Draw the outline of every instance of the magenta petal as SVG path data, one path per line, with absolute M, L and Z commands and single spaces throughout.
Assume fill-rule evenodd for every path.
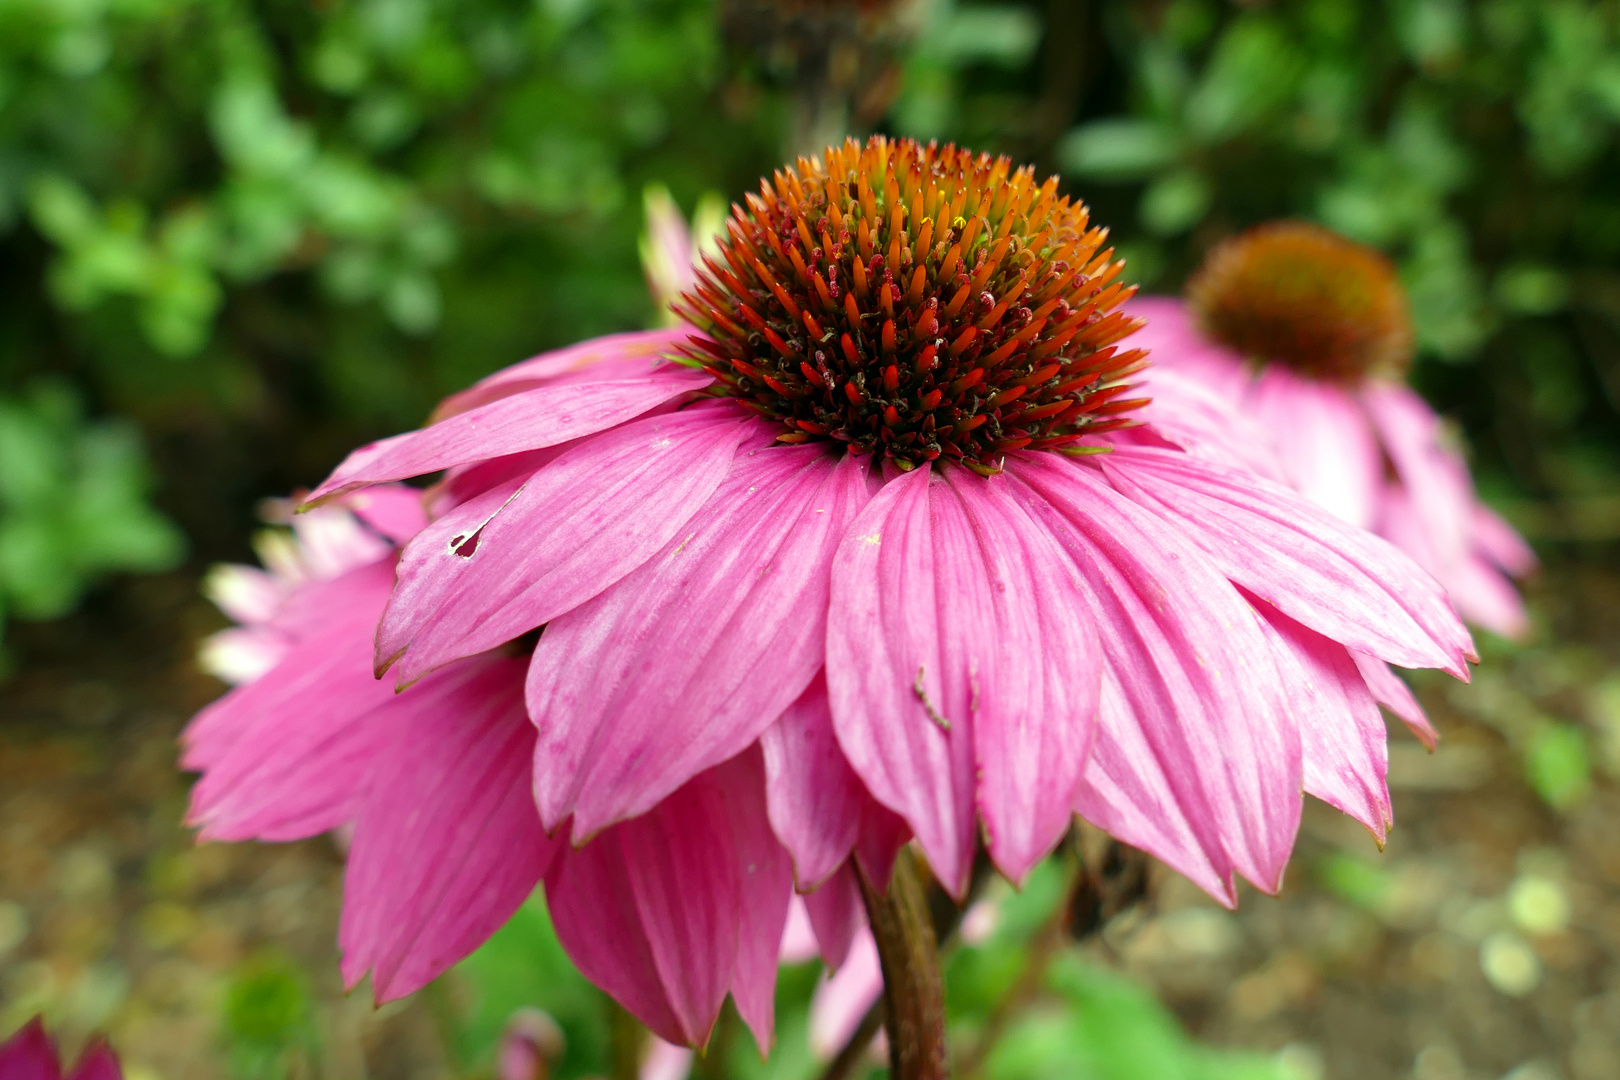
M 730 990 L 738 1012 L 751 1031 L 762 1055 L 768 1055 L 774 1041 L 774 1005 L 779 952 L 793 892 L 791 860 L 769 825 L 765 799 L 765 772 L 759 749 L 753 747 L 711 771 L 710 776 L 728 803 L 728 815 L 733 829 L 739 875 L 740 903 L 739 946 Z
M 1310 630 L 1260 601 L 1255 601 L 1275 644 L 1300 727 L 1304 763 L 1303 778 L 1305 791 L 1353 817 L 1368 828 L 1381 846 L 1394 817 L 1386 779 L 1388 766 L 1387 732 L 1381 713 L 1354 659 L 1344 647 Z
M 679 395 L 700 389 L 713 380 L 704 372 L 672 366 L 638 379 L 550 386 L 524 391 L 455 415 L 426 428 L 384 439 L 355 450 L 310 497 L 309 501 L 323 500 L 364 486 L 428 474 L 457 465 L 550 446 L 604 430 L 627 421 Z
M 941 625 L 945 588 L 964 587 L 954 574 L 947 582 L 942 554 L 970 551 L 976 542 L 956 500 L 930 467 L 922 467 L 888 482 L 851 526 L 834 562 L 827 644 L 827 675 L 834 727 L 847 759 L 875 798 L 895 811 L 909 823 L 941 883 L 956 896 L 965 891 L 976 841 L 974 751 L 975 697 L 966 646 L 983 626 L 976 620 L 966 625 Z M 968 578 L 969 596 L 957 600 L 984 603 L 985 583 Z
M 351 987 L 370 969 L 377 999 L 384 1002 L 413 992 L 471 953 L 511 916 L 534 889 L 562 844 L 545 836 L 528 793 L 534 736 L 522 703 L 523 659 L 486 655 L 438 673 L 399 697 L 383 719 L 390 731 L 370 773 L 347 864 L 340 938 L 345 980 Z
M 1346 646 L 1408 667 L 1439 667 L 1466 680 L 1468 660 L 1476 658 L 1471 639 L 1435 581 L 1390 543 L 1346 524 L 1293 493 L 1267 481 L 1182 454 L 1145 448 L 1121 447 L 1100 461 L 1100 466 L 1119 491 L 1176 525 L 1213 560 L 1223 574 L 1300 622 Z
M 855 873 L 850 864 L 846 863 L 814 891 L 805 896 L 803 900 L 818 943 L 823 962 L 829 971 L 835 971 L 843 965 L 855 936 L 866 924 L 864 903 Z
M 549 623 L 536 650 L 529 676 L 530 711 L 540 732 L 535 771 L 536 798 L 544 820 L 552 826 L 572 812 L 577 839 L 647 809 L 691 776 L 736 754 L 754 742 L 807 687 L 823 663 L 829 563 L 848 522 L 868 498 L 865 462 L 846 454 L 834 459 L 820 446 L 744 450 L 736 457 L 730 475 L 660 553 L 599 596 Z
M 844 757 L 833 730 L 824 674 L 819 674 L 801 696 L 759 737 L 765 762 L 770 820 L 777 835 L 792 856 L 799 889 L 814 890 L 846 861 L 856 843 L 868 795 Z
M 1269 365 L 1255 382 L 1245 407 L 1269 436 L 1292 487 L 1306 498 L 1342 520 L 1360 528 L 1371 528 L 1375 521 L 1377 498 L 1383 479 L 1383 460 L 1371 424 L 1356 399 L 1336 385 L 1305 378 L 1278 364 Z
M 401 558 L 398 583 L 376 637 L 379 666 L 404 652 L 395 673 L 406 684 L 447 661 L 491 649 L 566 612 L 613 584 L 665 546 L 723 479 L 745 428 L 735 410 L 703 408 L 634 421 L 580 443 L 521 483 L 498 486 L 444 515 L 406 548 Z
M 1351 655 L 1374 699 L 1397 716 L 1420 741 L 1431 751 L 1438 745 L 1439 735 L 1406 683 L 1383 661 L 1352 650 Z
M 357 808 L 363 774 L 378 744 L 389 737 L 366 722 L 371 711 L 393 704 L 396 695 L 372 677 L 370 632 L 385 600 L 393 577 L 391 558 L 351 572 L 342 579 L 308 588 L 333 600 L 325 626 L 292 648 L 275 669 L 250 684 L 235 689 L 200 712 L 184 732 L 182 767 L 204 773 L 191 792 L 187 821 L 201 827 L 204 839 L 283 841 L 315 835 L 349 821 Z
M 1403 488 L 1409 493 L 1411 506 L 1436 561 L 1426 564 L 1432 571 L 1461 559 L 1468 551 L 1472 510 L 1475 501 L 1472 480 L 1460 455 L 1443 442 L 1440 418 L 1420 396 L 1404 385 L 1374 380 L 1361 392 L 1362 403 L 1377 426 L 1386 453 Z
M 727 798 L 707 772 L 683 786 L 647 813 L 607 829 L 581 848 L 562 855 L 547 878 L 547 896 L 559 938 L 580 970 L 667 1041 L 697 1046 L 705 1043 L 733 980 L 740 942 L 740 878 Z
M 986 479 L 961 468 L 943 472 L 972 532 L 973 555 L 956 568 L 956 575 L 973 574 L 975 581 L 942 579 L 941 605 L 948 632 L 966 634 L 971 645 L 965 657 L 977 709 L 973 724 L 979 812 L 990 857 L 1015 885 L 1055 846 L 1071 825 L 1073 801 L 1093 735 L 1101 662 L 1097 631 L 1088 618 L 1071 562 L 1045 525 L 1029 516 L 1008 477 Z M 977 598 L 971 595 L 981 580 L 985 589 Z
M 535 388 L 593 381 L 614 381 L 641 376 L 673 365 L 661 358 L 694 336 L 690 326 L 606 335 L 542 354 L 502 369 L 443 401 L 435 411 L 435 419 L 447 418 L 510 395 Z
M 1229 865 L 1269 892 L 1279 888 L 1300 816 L 1301 747 L 1270 645 L 1253 609 L 1221 575 L 1167 524 L 1110 489 L 1093 470 L 1047 455 L 1030 455 L 1008 463 L 1010 472 L 1030 485 L 1045 502 L 1032 505 L 1068 548 L 1082 580 L 1118 693 L 1103 724 L 1109 747 L 1103 775 L 1119 797 L 1141 796 L 1147 804 L 1115 808 L 1117 817 L 1163 816 L 1175 830 L 1185 823 L 1217 876 Z M 1097 814 L 1096 787 L 1079 801 L 1085 815 Z M 1137 820 L 1131 829 L 1138 836 L 1144 823 Z M 1177 805 L 1163 805 L 1166 790 Z M 1190 864 L 1189 851 L 1175 856 Z M 1121 834 L 1129 843 L 1153 847 Z
M 914 836 L 905 819 L 868 796 L 865 801 L 860 830 L 854 853 L 854 860 L 868 880 L 881 892 L 886 892 L 895 861 L 901 852 Z
M 45 1030 L 41 1018 L 36 1016 L 0 1045 L 0 1078 L 7 1080 L 60 1080 L 61 1074 L 57 1048 Z

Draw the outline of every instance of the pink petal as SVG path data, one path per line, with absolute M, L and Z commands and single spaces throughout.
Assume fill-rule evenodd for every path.
M 1105 666 L 1099 700 L 1098 733 L 1075 803 L 1076 814 L 1125 843 L 1148 852 L 1230 908 L 1237 904 L 1232 865 L 1220 842 L 1200 816 L 1197 797 L 1183 798 L 1138 718 L 1137 708 L 1127 697 L 1113 668 Z
M 399 484 L 377 486 L 351 494 L 343 504 L 368 526 L 395 543 L 403 545 L 424 528 L 428 522 L 423 506 L 423 490 Z
M 1431 752 L 1439 742 L 1439 735 L 1405 682 L 1385 662 L 1351 649 L 1350 654 L 1375 700 L 1396 715 Z
M 1141 426 L 1124 428 L 1105 437 L 1107 442 L 1131 445 L 1172 445 L 1210 461 L 1249 471 L 1279 482 L 1286 482 L 1283 466 L 1272 446 L 1270 433 L 1228 397 L 1186 374 L 1178 367 L 1152 367 L 1142 374 L 1139 388 L 1152 399 L 1140 412 Z
M 1466 556 L 1440 577 L 1461 616 L 1489 631 L 1510 639 L 1521 639 L 1529 630 L 1529 620 L 1522 599 L 1510 580 L 1495 566 L 1476 556 Z
M 1366 825 L 1381 847 L 1394 817 L 1386 781 L 1388 764 L 1387 733 L 1379 708 L 1352 657 L 1342 646 L 1306 628 L 1262 602 L 1255 601 L 1278 652 L 1278 660 L 1299 721 L 1303 751 L 1304 790 Z
M 985 602 L 983 581 L 944 581 L 943 553 L 969 551 L 976 543 L 955 499 L 930 468 L 924 466 L 887 483 L 849 529 L 834 562 L 827 650 L 827 676 L 834 727 L 847 759 L 877 800 L 896 811 L 912 827 L 939 880 L 957 896 L 966 888 L 976 840 L 973 685 L 964 646 L 982 629 L 981 621 L 941 626 L 942 588 L 973 588 L 969 601 Z
M 992 861 L 1016 885 L 1056 845 L 1071 825 L 1073 799 L 1093 737 L 1101 662 L 1097 631 L 1088 619 L 1069 558 L 1045 527 L 1023 508 L 1024 496 L 1007 477 L 986 479 L 964 469 L 948 468 L 942 472 L 972 532 L 977 557 L 955 569 L 956 575 L 974 574 L 973 583 L 945 581 L 942 608 L 950 632 L 966 635 L 975 647 L 966 657 L 970 686 L 977 708 L 973 723 L 979 811 Z M 982 581 L 984 592 L 969 600 Z
M 863 810 L 870 798 L 845 759 L 833 731 L 824 674 L 819 673 L 809 687 L 760 738 L 765 763 L 770 820 L 775 832 L 792 856 L 799 889 L 808 891 L 816 888 L 848 859 L 859 835 Z
M 902 850 L 913 838 L 913 831 L 903 818 L 868 796 L 863 810 L 859 837 L 854 852 L 855 861 L 871 883 L 881 892 L 886 892 L 895 861 Z
M 1159 296 L 1139 296 L 1126 303 L 1125 310 L 1129 315 L 1146 318 L 1146 324 L 1122 342 L 1121 349 L 1145 348 L 1155 369 L 1164 369 L 1198 381 L 1234 403 L 1241 400 L 1252 379 L 1249 366 L 1242 356 L 1205 338 L 1194 324 L 1194 318 L 1181 299 Z
M 637 1080 L 685 1080 L 689 1076 L 695 1055 L 691 1048 L 679 1047 L 653 1036 L 637 1076 Z
M 376 638 L 379 667 L 402 653 L 395 676 L 404 685 L 448 661 L 493 648 L 568 611 L 610 586 L 665 546 L 722 481 L 745 429 L 734 410 L 692 409 L 636 421 L 584 441 L 529 478 L 497 487 L 444 515 L 404 549 L 398 581 Z
M 711 771 L 709 775 L 728 804 L 728 816 L 733 829 L 739 876 L 739 946 L 730 990 L 738 1012 L 751 1031 L 762 1056 L 768 1056 L 774 1042 L 774 1008 L 779 949 L 793 893 L 791 860 L 771 829 L 765 801 L 765 771 L 760 750 L 753 747 Z
M 1360 394 L 1367 413 L 1372 417 L 1399 481 L 1409 494 L 1412 509 L 1435 561 L 1418 560 L 1433 571 L 1461 560 L 1469 548 L 1468 537 L 1475 500 L 1472 482 L 1461 456 L 1443 444 L 1440 419 L 1422 398 L 1405 386 L 1374 380 Z
M 696 1046 L 705 1043 L 733 980 L 741 936 L 740 871 L 727 800 L 720 786 L 707 772 L 686 784 L 647 813 L 606 829 L 582 848 L 564 854 L 547 877 L 547 897 L 560 941 L 583 973 L 667 1041 Z
M 607 335 L 533 357 L 498 371 L 466 389 L 443 400 L 435 411 L 434 420 L 441 420 L 514 394 L 544 386 L 572 385 L 592 381 L 611 381 L 637 377 L 672 366 L 663 358 L 695 334 L 690 326 Z
M 573 812 L 576 838 L 647 809 L 688 778 L 750 746 L 805 689 L 822 665 L 829 564 L 837 541 L 868 496 L 865 462 L 847 455 L 833 459 L 819 446 L 764 448 L 739 454 L 727 479 L 660 553 L 602 594 L 549 623 L 536 650 L 529 678 L 530 711 L 540 732 L 535 778 L 537 803 L 549 825 Z
M 803 898 L 795 894 L 790 900 L 787 920 L 779 950 L 778 959 L 783 965 L 795 965 L 806 962 L 819 954 L 820 947 Z
M 1440 667 L 1466 680 L 1468 661 L 1476 658 L 1471 639 L 1433 579 L 1387 542 L 1348 525 L 1289 491 L 1262 479 L 1169 451 L 1122 447 L 1098 460 L 1101 468 L 1118 490 L 1173 524 L 1210 557 L 1223 574 L 1302 623 L 1345 645 L 1407 667 Z
M 57 1048 L 45 1031 L 41 1018 L 36 1016 L 0 1045 L 0 1076 L 7 1080 L 59 1080 L 61 1075 Z
M 251 624 L 266 622 L 274 615 L 284 596 L 283 584 L 272 575 L 256 567 L 237 564 L 218 564 L 210 569 L 204 581 L 203 590 L 206 597 L 225 614 L 238 623 Z
M 1270 364 L 1254 384 L 1247 405 L 1259 426 L 1267 431 L 1292 487 L 1312 502 L 1354 526 L 1369 529 L 1374 524 L 1377 496 L 1382 482 L 1383 460 L 1370 422 L 1357 401 L 1337 386 L 1301 377 L 1280 364 Z
M 854 937 L 867 925 L 863 898 L 853 869 L 847 862 L 818 888 L 803 898 L 824 964 L 829 971 L 836 971 L 844 964 Z
M 546 837 L 528 794 L 534 736 L 522 703 L 523 658 L 486 656 L 464 662 L 437 674 L 396 699 L 384 718 L 390 738 L 378 750 L 357 820 L 345 876 L 345 898 L 339 937 L 345 981 L 351 988 L 370 969 L 379 1003 L 412 993 L 476 949 L 521 906 L 563 845 Z
M 670 399 L 705 387 L 713 379 L 699 370 L 670 366 L 642 378 L 550 386 L 523 391 L 457 414 L 426 428 L 378 441 L 354 451 L 308 498 L 311 503 L 369 485 L 419 476 L 469 462 L 538 449 L 602 431 L 632 419 Z
M 1225 881 L 1232 867 L 1269 892 L 1279 888 L 1300 815 L 1301 753 L 1299 735 L 1271 650 L 1252 607 L 1174 529 L 1108 488 L 1094 470 L 1047 455 L 1029 455 L 1009 464 L 1009 470 L 1041 495 L 1048 527 L 1067 547 L 1080 576 L 1115 688 L 1105 694 L 1100 770 L 1089 772 L 1077 804 L 1081 813 L 1133 845 L 1170 852 L 1165 858 L 1205 887 Z M 1104 809 L 1104 801 L 1117 798 L 1130 801 Z
M 882 995 L 884 987 L 880 960 L 875 941 L 868 931 L 856 936 L 846 961 L 836 974 L 819 986 L 812 1000 L 809 1038 L 812 1054 L 820 1060 L 829 1060 L 838 1054 L 859 1026 L 865 1015 Z
M 1538 561 L 1534 552 L 1519 533 L 1499 515 L 1483 503 L 1477 502 L 1473 505 L 1470 526 L 1475 551 L 1516 578 L 1526 576 L 1536 569 Z
M 204 772 L 192 790 L 187 821 L 201 827 L 203 839 L 288 841 L 317 834 L 349 821 L 356 808 L 361 776 L 382 735 L 365 722 L 370 712 L 394 703 L 393 692 L 371 676 L 370 629 L 381 610 L 393 577 L 392 560 L 385 560 L 308 591 L 326 594 L 338 602 L 328 614 L 329 624 L 292 648 L 274 670 L 248 685 L 237 688 L 200 712 L 183 733 L 182 767 Z

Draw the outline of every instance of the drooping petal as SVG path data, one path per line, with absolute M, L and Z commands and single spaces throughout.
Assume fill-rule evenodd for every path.
M 1431 752 L 1435 749 L 1439 740 L 1439 734 L 1407 685 L 1384 661 L 1350 649 L 1350 654 L 1375 700 L 1396 715 Z
M 966 886 L 976 839 L 973 744 L 974 696 L 965 645 L 980 625 L 941 626 L 941 592 L 960 583 L 944 580 L 939 555 L 975 542 L 960 513 L 936 513 L 936 501 L 955 505 L 955 499 L 932 496 L 941 485 L 930 468 L 919 468 L 887 483 L 850 527 L 834 561 L 827 643 L 827 677 L 835 732 L 848 761 L 874 797 L 904 818 L 915 833 L 939 881 L 959 895 Z M 982 602 L 983 582 L 969 582 L 973 599 Z
M 1301 377 L 1278 363 L 1267 366 L 1251 389 L 1246 409 L 1251 410 L 1258 425 L 1268 431 L 1290 485 L 1312 502 L 1355 527 L 1372 528 L 1384 465 L 1371 424 L 1357 401 L 1338 386 Z
M 814 891 L 803 898 L 824 964 L 829 971 L 836 971 L 845 963 L 852 942 L 859 931 L 866 926 L 865 908 L 858 881 L 851 865 L 846 863 Z
M 1282 465 L 1272 446 L 1269 432 L 1228 396 L 1191 377 L 1175 366 L 1161 368 L 1154 366 L 1140 376 L 1141 392 L 1152 398 L 1139 412 L 1143 425 L 1121 429 L 1106 436 L 1105 442 L 1130 445 L 1175 446 L 1211 461 L 1246 470 L 1279 482 L 1286 482 Z
M 941 607 L 949 621 L 946 633 L 966 633 L 978 639 L 968 661 L 970 683 L 977 707 L 973 725 L 977 779 L 976 799 L 992 861 L 1016 884 L 1056 845 L 1071 824 L 1073 799 L 1092 740 L 1101 664 L 1097 630 L 1088 619 L 1068 556 L 1041 523 L 1029 516 L 1008 478 L 984 478 L 962 469 L 948 469 L 944 475 L 978 544 L 971 573 L 982 575 L 992 612 L 969 607 L 969 589 L 949 582 Z M 977 652 L 993 642 L 993 651 Z
M 1353 817 L 1368 828 L 1381 846 L 1394 817 L 1387 785 L 1388 754 L 1387 732 L 1381 713 L 1353 658 L 1343 646 L 1322 636 L 1257 600 L 1264 626 L 1278 648 L 1278 661 L 1299 722 L 1303 750 L 1305 791 Z
M 693 335 L 690 326 L 606 335 L 536 356 L 503 369 L 443 400 L 432 415 L 435 422 L 513 394 L 540 387 L 632 378 L 672 365 L 662 358 Z
M 391 689 L 371 677 L 370 629 L 383 608 L 393 576 L 391 558 L 306 590 L 329 596 L 333 601 L 325 626 L 290 649 L 276 668 L 255 681 L 234 690 L 199 713 L 183 734 L 182 768 L 204 772 L 191 793 L 187 822 L 200 827 L 204 839 L 285 841 L 315 835 L 349 821 L 354 814 L 366 765 L 383 735 L 369 729 L 365 717 L 396 700 Z
M 604 430 L 627 421 L 675 397 L 701 388 L 713 380 L 701 371 L 671 365 L 642 378 L 541 387 L 517 393 L 452 416 L 429 427 L 381 440 L 355 450 L 310 496 L 311 503 L 374 484 L 420 476 L 465 463 L 547 447 Z
M 1436 537 L 1413 492 L 1393 484 L 1385 499 L 1379 532 L 1435 576 L 1460 614 L 1470 621 L 1490 631 L 1510 638 L 1519 637 L 1529 628 L 1526 613 L 1517 591 L 1501 570 L 1469 551 L 1453 550 L 1448 556 L 1435 548 Z
M 267 621 L 272 617 L 284 596 L 284 586 L 272 575 L 256 567 L 236 564 L 219 564 L 210 569 L 203 583 L 203 594 L 224 613 L 238 623 L 255 624 Z
M 854 853 L 854 860 L 868 880 L 881 892 L 886 892 L 895 862 L 900 853 L 913 838 L 913 833 L 905 819 L 868 796 L 865 802 L 859 836 Z
M 560 940 L 580 970 L 666 1041 L 696 1046 L 705 1043 L 733 980 L 741 933 L 740 875 L 727 799 L 708 772 L 678 789 L 649 812 L 604 830 L 580 849 L 566 852 L 546 879 L 548 901 Z
M 823 664 L 829 567 L 837 541 L 868 496 L 865 463 L 849 455 L 834 458 L 819 446 L 756 449 L 739 453 L 726 480 L 659 554 L 596 598 L 550 623 L 536 650 L 529 678 L 530 711 L 540 732 L 535 777 L 537 803 L 548 824 L 573 813 L 576 838 L 645 810 L 688 778 L 749 746 L 803 692 Z
M 568 611 L 612 585 L 667 544 L 723 479 L 745 429 L 737 410 L 705 408 L 638 420 L 584 441 L 519 484 L 504 484 L 447 513 L 404 548 L 397 583 L 376 637 L 379 666 L 398 656 L 396 678 L 406 684 L 445 662 L 493 648 Z
M 1135 846 L 1166 847 L 1207 888 L 1234 868 L 1264 890 L 1277 890 L 1299 821 L 1302 766 L 1300 739 L 1270 646 L 1253 610 L 1221 574 L 1169 525 L 1110 489 L 1093 470 L 1044 455 L 1028 455 L 1009 463 L 1008 470 L 1041 497 L 1030 504 L 1071 552 L 1118 692 L 1104 721 L 1108 755 L 1080 803 L 1084 814 Z M 1148 802 L 1114 807 L 1106 822 L 1095 817 L 1107 795 Z M 1196 839 L 1196 851 L 1188 846 L 1184 828 Z
M 1148 852 L 1231 909 L 1237 903 L 1232 864 L 1220 842 L 1198 815 L 1196 800 L 1182 799 L 1157 748 L 1151 744 L 1139 722 L 1137 707 L 1128 699 L 1111 665 L 1105 666 L 1099 699 L 1098 732 L 1082 783 L 1076 794 L 1075 813 L 1124 843 Z
M 476 949 L 519 908 L 554 860 L 563 842 L 546 837 L 528 792 L 534 737 L 522 703 L 523 659 L 490 655 L 462 662 L 419 683 L 371 722 L 388 725 L 388 739 L 376 752 L 348 857 L 339 940 L 345 981 L 352 987 L 370 969 L 377 999 L 384 1002 L 413 992 Z
M 1432 561 L 1418 560 L 1442 578 L 1441 569 L 1462 559 L 1469 549 L 1468 535 L 1475 498 L 1467 467 L 1459 455 L 1443 443 L 1440 418 L 1420 396 L 1405 386 L 1377 379 L 1368 383 L 1359 397 L 1374 423 L 1400 483 L 1410 497 L 1409 505 L 1416 524 L 1422 529 Z
M 8 1080 L 60 1080 L 61 1074 L 57 1048 L 45 1030 L 42 1019 L 37 1015 L 0 1045 L 0 1076 Z
M 1516 577 L 1521 577 L 1533 572 L 1539 563 L 1535 553 L 1518 532 L 1494 511 L 1482 503 L 1476 502 L 1472 510 L 1470 525 L 1472 539 L 1475 551 L 1484 556 L 1497 566 Z
M 774 1043 L 774 1008 L 779 949 L 793 893 L 791 859 L 771 829 L 765 803 L 765 772 L 760 750 L 752 747 L 709 773 L 728 805 L 728 817 L 734 834 L 740 905 L 739 945 L 730 991 L 738 1012 L 751 1031 L 762 1056 L 768 1055 Z
M 765 762 L 770 820 L 777 836 L 792 855 L 799 890 L 814 890 L 847 860 L 859 836 L 864 806 L 870 798 L 844 757 L 833 730 L 824 674 L 819 674 L 801 696 L 759 737 Z
M 1293 493 L 1267 481 L 1182 454 L 1145 448 L 1122 447 L 1097 459 L 1100 467 L 1119 491 L 1177 526 L 1212 559 L 1223 574 L 1300 622 L 1342 644 L 1408 667 L 1439 667 L 1466 680 L 1468 661 L 1476 658 L 1471 639 L 1436 582 L 1388 542 L 1350 526 Z

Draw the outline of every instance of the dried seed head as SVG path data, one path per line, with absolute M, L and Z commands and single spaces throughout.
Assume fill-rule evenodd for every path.
M 1403 374 L 1413 351 L 1413 335 L 1406 299 L 1392 263 L 1379 252 L 1307 223 L 1281 222 L 1259 226 L 1214 248 L 1188 286 L 1187 297 L 1204 333 L 1259 362 L 1280 362 L 1311 377 L 1353 383 L 1370 374 L 1396 376 Z
M 1124 423 L 1142 399 L 1128 399 L 1129 378 L 1147 362 L 1141 350 L 1117 351 L 1116 344 L 1140 324 L 1117 309 L 1135 290 L 1117 281 L 1124 265 L 1102 246 L 1107 231 L 1089 227 L 1086 207 L 1058 194 L 1056 177 L 1037 186 L 1030 168 L 1013 169 L 1009 159 L 876 136 L 863 146 L 852 141 L 778 171 L 732 213 L 718 259 L 705 259 L 697 287 L 676 308 L 710 339 L 696 339 L 686 354 L 716 377 L 716 391 L 783 425 L 780 441 L 837 440 L 855 452 L 881 454 L 906 469 L 941 457 L 990 473 L 1011 450 L 1060 448 Z

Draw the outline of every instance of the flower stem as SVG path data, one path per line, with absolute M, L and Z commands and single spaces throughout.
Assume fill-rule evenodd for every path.
M 903 850 L 895 861 L 887 890 L 881 893 L 856 865 L 870 924 L 878 949 L 884 981 L 885 1023 L 888 1031 L 892 1080 L 944 1080 L 949 1074 L 943 985 L 934 924 L 913 857 Z

